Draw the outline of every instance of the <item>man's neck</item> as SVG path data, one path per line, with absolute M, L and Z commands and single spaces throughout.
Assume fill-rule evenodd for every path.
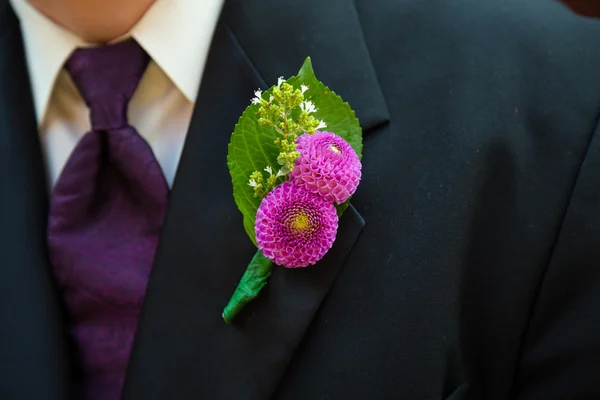
M 88 43 L 106 43 L 127 33 L 142 17 L 155 0 L 89 0 L 85 1 L 77 0 L 22 0 L 27 1 L 41 12 L 58 24 L 66 28 Z

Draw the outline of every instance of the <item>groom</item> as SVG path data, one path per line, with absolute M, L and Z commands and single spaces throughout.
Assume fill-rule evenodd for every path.
M 600 399 L 600 132 L 600 49 L 600 24 L 573 15 L 566 7 L 552 1 L 260 0 L 0 0 L 0 388 L 1 400 L 302 399 L 550 399 Z M 226 157 L 229 135 L 256 88 L 269 88 L 281 76 L 292 76 L 309 55 L 318 76 L 356 109 L 364 134 L 363 180 L 340 224 L 335 246 L 316 266 L 294 270 L 276 268 L 262 294 L 229 326 L 220 314 L 255 250 L 246 236 L 232 196 Z

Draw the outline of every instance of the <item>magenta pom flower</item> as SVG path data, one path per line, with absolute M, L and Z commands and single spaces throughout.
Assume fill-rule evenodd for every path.
M 288 181 L 277 186 L 263 199 L 258 209 L 255 222 L 255 233 L 259 250 L 268 258 L 278 265 L 290 268 L 305 267 L 309 265 L 313 265 L 323 257 L 331 247 L 335 239 L 338 225 L 338 219 L 336 210 L 333 204 L 299 186 L 295 185 Z
M 340 204 L 346 201 L 355 192 L 361 177 L 361 163 L 355 151 L 345 140 L 333 133 L 316 131 L 313 135 L 304 134 L 299 137 L 296 142 L 300 157 L 296 160 L 294 170 L 289 174 L 291 182 L 303 187 L 310 192 L 321 195 L 326 201 Z

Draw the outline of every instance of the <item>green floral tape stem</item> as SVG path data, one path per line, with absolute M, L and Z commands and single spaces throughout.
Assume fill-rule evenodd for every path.
M 222 316 L 226 323 L 231 323 L 237 314 L 242 310 L 245 305 L 257 297 L 262 288 L 265 286 L 274 266 L 273 262 L 268 259 L 259 251 L 257 251 L 248 266 L 230 300 L 223 311 Z

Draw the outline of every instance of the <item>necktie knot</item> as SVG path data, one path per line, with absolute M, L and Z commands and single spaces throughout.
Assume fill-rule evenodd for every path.
M 121 128 L 128 124 L 127 117 L 128 105 L 149 62 L 149 57 L 141 47 L 133 39 L 113 44 L 91 48 L 76 49 L 66 62 L 65 67 L 71 76 L 77 88 L 90 110 L 92 130 L 104 130 Z

